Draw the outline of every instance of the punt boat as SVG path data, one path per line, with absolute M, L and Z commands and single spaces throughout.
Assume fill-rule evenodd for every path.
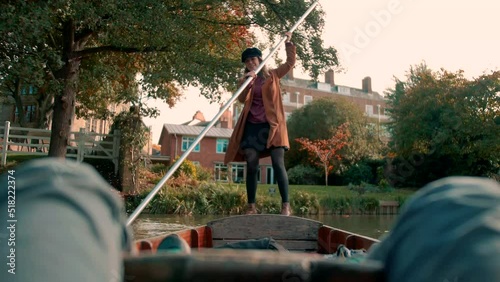
M 366 259 L 359 263 L 350 262 L 343 250 L 355 251 L 367 250 L 379 240 L 325 225 L 320 222 L 300 217 L 263 214 L 224 217 L 210 222 L 203 226 L 136 241 L 135 244 L 138 254 L 125 257 L 125 281 L 282 281 L 384 281 L 383 267 L 380 263 Z M 240 247 L 249 243 L 256 248 L 250 249 L 241 249 Z M 175 238 L 182 244 L 175 247 Z

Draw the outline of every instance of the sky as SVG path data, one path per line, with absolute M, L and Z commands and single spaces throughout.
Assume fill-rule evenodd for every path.
M 335 84 L 361 88 L 361 80 L 367 76 L 371 77 L 373 90 L 382 94 L 385 90 L 394 86 L 394 76 L 405 81 L 405 76 L 410 67 L 424 62 L 432 70 L 437 71 L 442 68 L 449 71 L 463 70 L 466 77 L 471 79 L 485 73 L 500 69 L 500 10 L 500 1 L 492 0 L 467 1 L 463 0 L 353 0 L 349 1 L 331 0 L 323 0 L 318 3 L 325 12 L 325 26 L 323 32 L 324 46 L 332 46 L 337 50 L 342 68 L 335 72 Z M 164 123 L 178 124 L 191 120 L 197 110 L 201 110 L 207 120 L 211 120 L 218 112 L 220 106 L 200 96 L 197 89 L 191 88 L 186 90 L 183 98 L 171 109 L 161 102 L 155 100 L 154 105 L 158 107 L 161 113 L 156 119 L 144 119 L 145 124 L 153 128 L 153 143 L 157 144 Z M 306 79 L 310 78 L 301 71 L 300 66 L 296 66 L 293 76 Z M 320 81 L 324 81 L 324 76 L 319 76 Z M 228 93 L 226 99 L 230 97 L 232 93 Z M 264 49 L 263 56 L 267 55 Z

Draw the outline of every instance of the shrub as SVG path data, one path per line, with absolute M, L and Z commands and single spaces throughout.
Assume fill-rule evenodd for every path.
M 363 162 L 358 162 L 358 163 L 351 166 L 343 175 L 343 179 L 344 185 L 351 184 L 359 185 L 363 182 L 369 183 L 373 178 L 373 175 L 372 170 L 370 166 Z
M 320 202 L 321 207 L 322 207 L 326 210 L 330 211 L 335 214 L 349 214 L 352 212 L 352 208 L 354 200 L 354 197 L 347 197 L 343 196 L 345 197 L 330 197 L 322 198 Z
M 197 169 L 197 167 L 192 161 L 185 159 L 179 167 L 174 173 L 173 175 L 174 177 L 178 177 L 182 171 L 185 175 L 194 179 L 196 179 L 197 175 L 196 167 Z M 175 164 L 180 157 L 176 157 L 172 162 L 172 163 L 169 167 L 169 169 Z
M 360 213 L 368 213 L 375 212 L 379 206 L 379 200 L 373 197 L 361 197 L 359 198 L 358 199 L 357 208 Z
M 192 188 L 196 187 L 200 184 L 199 183 L 196 178 L 194 178 L 188 175 L 182 171 L 180 171 L 177 175 L 171 178 L 167 181 L 167 185 L 171 187 L 175 187 Z
M 265 197 L 267 198 L 257 200 L 257 208 L 261 213 L 266 214 L 277 214 L 281 213 L 281 201 L 271 198 L 269 198 Z
M 198 165 L 196 165 L 197 180 L 200 181 L 210 181 L 214 179 L 213 170 L 209 168 L 206 168 L 202 166 Z
M 380 192 L 380 189 L 377 187 L 371 184 L 363 182 L 362 182 L 358 185 L 353 185 L 351 182 L 347 187 L 347 189 L 351 191 L 355 192 L 360 196 L 366 193 L 372 192 L 370 193 L 376 193 Z
M 321 174 L 318 170 L 318 169 L 308 166 L 300 165 L 298 165 L 288 170 L 288 175 L 289 183 L 293 185 L 313 185 L 318 184 Z
M 210 190 L 209 201 L 209 209 L 208 209 L 211 214 L 240 214 L 243 210 L 242 208 L 246 205 L 246 195 L 243 191 L 231 188 L 225 188 L 221 186 L 217 186 Z
M 167 171 L 167 166 L 161 163 L 158 163 L 151 166 L 150 171 L 156 174 L 160 174 L 164 175 Z
M 409 196 L 397 196 L 395 200 L 399 203 L 399 206 L 400 208 L 404 206 L 405 204 L 410 198 Z
M 291 195 L 292 200 L 291 203 L 291 208 L 293 209 L 293 213 L 298 214 L 304 215 L 311 214 L 317 214 L 319 210 L 319 202 L 316 196 L 305 192 L 296 192 Z
M 393 190 L 393 188 L 385 176 L 384 170 L 384 166 L 381 166 L 377 167 L 377 184 L 383 192 L 388 192 Z

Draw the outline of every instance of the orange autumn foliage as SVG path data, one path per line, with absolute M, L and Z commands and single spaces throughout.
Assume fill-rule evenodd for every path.
M 342 123 L 337 129 L 333 136 L 328 139 L 309 140 L 308 138 L 300 138 L 294 139 L 302 146 L 300 150 L 306 150 L 309 154 L 311 158 L 311 162 L 315 165 L 322 167 L 324 169 L 326 186 L 328 183 L 328 175 L 333 170 L 336 163 L 342 159 L 342 157 L 339 153 L 342 148 L 350 143 L 349 139 L 351 135 L 348 127 L 348 123 Z

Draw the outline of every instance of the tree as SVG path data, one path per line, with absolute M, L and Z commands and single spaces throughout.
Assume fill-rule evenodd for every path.
M 286 155 L 287 167 L 293 167 L 299 164 L 305 164 L 304 160 L 308 158 L 306 152 L 300 150 L 301 146 L 296 140 L 298 138 L 307 138 L 310 140 L 329 139 L 336 131 L 339 126 L 348 122 L 348 128 L 351 135 L 350 143 L 342 149 L 343 160 L 335 169 L 339 169 L 343 170 L 362 159 L 372 156 L 378 155 L 380 148 L 380 142 L 377 141 L 377 135 L 373 128 L 368 126 L 368 121 L 361 110 L 353 103 L 343 98 L 323 98 L 313 100 L 312 102 L 299 109 L 294 111 L 287 122 L 289 137 L 291 141 L 290 150 Z
M 47 88 L 44 84 L 43 72 L 38 69 L 39 65 L 44 63 L 38 58 L 30 58 L 15 55 L 16 64 L 12 64 L 10 59 L 4 59 L 0 60 L 0 96 L 3 100 L 3 104 L 13 104 L 16 109 L 17 121 L 21 127 L 25 127 L 29 124 L 38 128 L 46 128 L 48 124 L 48 120 L 52 109 L 52 100 L 53 96 L 47 92 Z M 31 102 L 37 104 L 35 115 L 30 115 L 30 120 L 26 120 L 25 105 L 23 102 L 23 97 L 29 98 Z M 5 42 L 0 42 L 0 54 L 2 54 L 2 47 L 8 44 Z
M 470 80 L 464 77 L 464 71 L 450 72 L 443 69 L 434 73 L 424 63 L 411 68 L 406 76 L 406 81 L 396 80 L 395 88 L 388 91 L 389 113 L 394 122 L 390 125 L 393 133 L 392 151 L 396 158 L 391 162 L 392 167 L 388 175 L 392 182 L 419 187 L 433 180 L 452 175 L 463 175 L 482 176 L 498 172 L 500 157 L 500 124 L 499 120 L 500 108 L 500 71 L 495 71 Z
M 258 27 L 271 43 L 296 21 L 311 3 L 307 1 L 221 1 L 215 0 L 153 1 L 110 0 L 102 1 L 9 1 L 0 3 L 0 35 L 2 39 L 0 46 L 0 84 L 17 77 L 13 72 L 22 68 L 22 62 L 29 61 L 28 74 L 22 72 L 21 77 L 28 83 L 32 83 L 30 75 L 40 77 L 48 91 L 54 98 L 51 141 L 49 156 L 64 157 L 71 122 L 74 116 L 76 100 L 89 102 L 92 106 L 113 101 L 141 104 L 141 98 L 158 98 L 173 104 L 183 87 L 191 85 L 199 87 L 207 98 L 217 99 L 224 89 L 231 89 L 241 65 L 238 58 L 242 48 L 256 40 L 254 36 L 248 31 L 250 27 Z M 317 8 L 297 30 L 294 38 L 298 48 L 298 55 L 304 62 L 304 66 L 314 77 L 337 63 L 335 48 L 322 48 L 321 32 L 323 25 L 323 12 Z M 80 105 L 79 112 L 85 114 L 94 109 Z M 136 76 L 140 71 L 142 77 L 138 82 Z M 135 91 L 140 86 L 140 92 Z
M 310 140 L 307 138 L 300 138 L 294 139 L 302 146 L 301 150 L 307 151 L 312 158 L 311 161 L 315 164 L 323 168 L 325 175 L 325 186 L 328 186 L 328 176 L 335 166 L 342 158 L 340 151 L 344 146 L 348 145 L 348 141 L 350 134 L 348 127 L 348 123 L 344 123 L 338 127 L 334 135 L 327 139 Z

